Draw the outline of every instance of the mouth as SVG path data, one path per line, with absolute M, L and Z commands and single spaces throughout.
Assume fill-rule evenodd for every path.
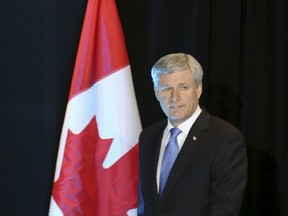
M 182 105 L 171 105 L 168 107 L 172 110 L 178 110 L 182 108 L 184 106 Z

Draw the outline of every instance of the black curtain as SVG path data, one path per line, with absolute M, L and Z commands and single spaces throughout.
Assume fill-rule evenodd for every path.
M 157 59 L 166 54 L 173 52 L 188 52 L 198 59 L 204 68 L 203 93 L 200 104 L 210 112 L 234 124 L 242 131 L 246 138 L 249 161 L 249 179 L 240 215 L 263 216 L 288 215 L 287 160 L 288 143 L 286 123 L 288 119 L 287 95 L 288 29 L 287 4 L 285 0 L 214 0 L 116 0 L 124 31 L 142 125 L 146 127 L 164 116 L 154 96 L 150 75 L 150 68 Z M 86 0 L 62 1 L 31 0 L 26 2 L 6 2 L 1 4 L 0 11 L 1 20 L 0 49 L 1 104 L 0 121 L 1 140 L 0 163 L 0 215 L 31 216 L 47 215 L 49 204 L 59 141 L 68 95 L 86 4 Z

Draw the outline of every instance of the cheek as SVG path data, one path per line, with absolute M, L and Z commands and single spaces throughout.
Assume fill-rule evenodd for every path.
M 168 100 L 164 97 L 160 97 L 159 100 L 160 104 L 162 108 L 167 107 L 169 103 L 169 101 L 166 101 Z
M 161 93 L 163 94 L 158 94 L 158 98 L 163 102 L 165 102 L 169 101 L 169 97 L 168 94 L 165 94 Z
M 185 100 L 182 101 L 188 106 L 186 107 L 188 107 L 192 109 L 197 105 L 199 101 L 198 94 L 194 93 L 192 95 L 191 93 L 188 97 L 188 94 L 186 98 L 185 96 Z

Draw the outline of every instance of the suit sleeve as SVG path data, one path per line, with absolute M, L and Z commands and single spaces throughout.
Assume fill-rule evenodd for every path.
M 240 208 L 246 185 L 247 181 L 247 159 L 246 148 L 244 138 L 240 131 L 237 130 L 232 133 L 228 134 L 223 140 L 219 146 L 215 157 L 211 171 L 212 183 L 211 181 L 210 212 L 210 216 L 221 216 L 228 215 L 235 216 L 239 215 Z
M 144 201 L 142 196 L 141 183 L 140 183 L 141 181 L 139 177 L 138 195 L 138 201 L 137 214 L 138 216 L 142 216 L 144 213 Z
M 141 173 L 141 168 L 142 162 L 141 160 L 142 156 L 141 151 L 142 153 L 141 148 L 142 147 L 141 143 L 143 131 L 142 131 L 139 137 L 139 171 L 138 188 L 138 201 L 137 212 L 137 216 L 143 216 L 144 214 L 144 202 L 142 194 L 141 179 L 142 174 Z

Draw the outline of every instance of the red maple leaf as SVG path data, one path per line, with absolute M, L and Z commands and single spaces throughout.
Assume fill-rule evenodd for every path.
M 102 165 L 113 139 L 101 139 L 99 135 L 95 116 L 83 131 L 77 135 L 68 130 L 66 145 L 59 179 L 54 183 L 53 196 L 56 202 L 64 214 L 68 216 L 74 216 L 79 215 L 84 216 L 118 216 L 127 215 L 127 211 L 137 207 L 138 162 L 138 145 L 136 145 L 127 153 L 108 169 L 104 169 Z

